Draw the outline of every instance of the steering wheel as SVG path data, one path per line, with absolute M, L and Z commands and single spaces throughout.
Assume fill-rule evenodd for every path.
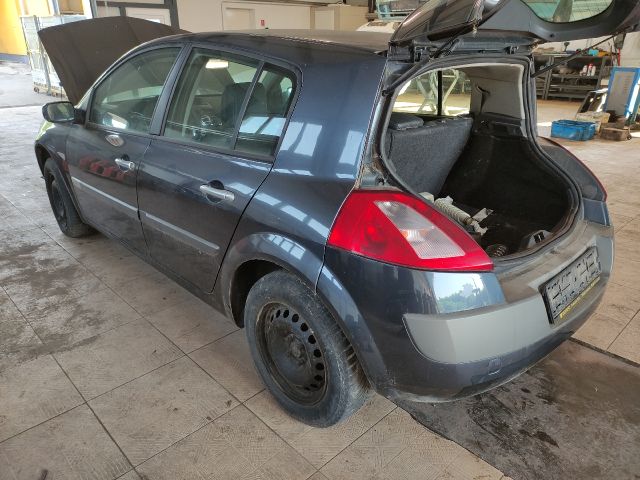
M 200 119 L 200 126 L 192 129 L 192 135 L 195 140 L 201 140 L 205 138 L 215 127 L 220 127 L 222 123 L 221 119 L 213 115 L 203 115 Z

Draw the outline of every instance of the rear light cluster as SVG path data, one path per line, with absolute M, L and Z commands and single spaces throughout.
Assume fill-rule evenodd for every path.
M 328 241 L 329 245 L 369 258 L 392 264 L 427 270 L 456 271 L 489 271 L 493 269 L 493 263 L 481 247 L 459 226 L 420 199 L 408 194 L 383 190 L 355 190 L 349 196 L 342 207 L 332 228 Z

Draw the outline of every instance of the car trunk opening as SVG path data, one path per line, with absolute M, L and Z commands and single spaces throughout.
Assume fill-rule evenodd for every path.
M 526 132 L 527 116 L 524 100 L 527 93 L 526 66 L 520 63 L 482 63 L 429 71 L 411 79 L 397 90 L 388 124 L 381 139 L 381 157 L 396 185 L 422 197 L 425 201 L 463 226 L 491 257 L 502 257 L 524 252 L 553 240 L 554 236 L 563 229 L 571 215 L 572 208 L 571 186 L 568 180 L 552 166 Z

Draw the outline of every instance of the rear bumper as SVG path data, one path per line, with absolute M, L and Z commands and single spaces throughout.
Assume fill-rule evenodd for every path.
M 432 402 L 452 400 L 484 391 L 506 382 L 523 372 L 548 354 L 569 337 L 584 323 L 600 302 L 610 275 L 613 258 L 613 241 L 610 228 L 586 227 L 583 232 L 589 239 L 576 254 L 569 255 L 569 249 L 559 248 L 525 271 L 510 275 L 446 273 L 416 271 L 384 264 L 332 249 L 327 250 L 325 265 L 318 283 L 318 291 L 332 308 L 352 343 L 370 381 L 376 390 L 389 398 Z M 540 287 L 582 254 L 590 246 L 597 246 L 603 272 L 600 278 L 560 325 L 553 325 L 549 320 Z

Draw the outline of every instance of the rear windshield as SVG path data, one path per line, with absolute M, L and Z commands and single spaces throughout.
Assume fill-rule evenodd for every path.
M 613 0 L 521 0 L 530 7 L 537 16 L 549 22 L 562 23 L 578 21 L 594 17 L 605 11 L 611 4 Z

